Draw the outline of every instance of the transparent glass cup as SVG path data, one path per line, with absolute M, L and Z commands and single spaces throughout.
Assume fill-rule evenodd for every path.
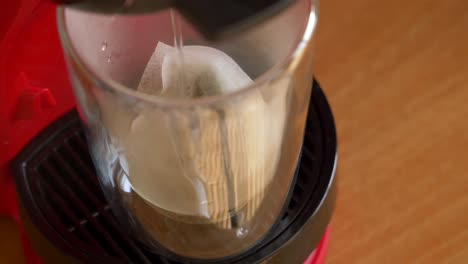
M 117 217 L 133 235 L 151 250 L 161 253 L 199 259 L 217 259 L 239 254 L 253 247 L 274 228 L 287 201 L 301 149 L 312 83 L 312 37 L 316 24 L 316 1 L 298 0 L 275 17 L 234 37 L 216 42 L 207 41 L 195 29 L 173 10 L 163 10 L 155 14 L 135 15 L 105 15 L 64 8 L 58 8 L 59 30 L 81 118 L 86 129 L 90 149 L 104 193 Z M 174 37 L 182 36 L 184 45 L 180 52 L 174 46 Z M 157 58 L 158 46 L 166 49 L 163 58 Z

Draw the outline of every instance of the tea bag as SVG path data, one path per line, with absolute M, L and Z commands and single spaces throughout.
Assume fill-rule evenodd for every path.
M 223 228 L 231 228 L 248 220 L 253 216 L 261 203 L 273 176 L 279 156 L 281 137 L 268 130 L 275 129 L 282 135 L 285 116 L 274 117 L 281 121 L 277 127 L 272 127 L 269 108 L 259 90 L 253 90 L 239 98 L 223 101 L 212 107 L 168 110 L 145 107 L 132 123 L 131 127 L 132 135 L 127 144 L 129 175 L 134 190 L 149 202 L 170 214 L 188 216 L 198 216 Z M 212 48 L 199 46 L 186 46 L 182 48 L 182 55 L 174 48 L 159 42 L 141 79 L 138 91 L 163 97 L 191 98 L 205 96 L 213 96 L 233 92 L 252 84 L 252 80 L 230 57 L 221 51 Z
M 163 43 L 159 42 L 154 52 L 147 65 L 139 84 L 138 91 L 149 94 L 167 97 L 191 98 L 195 97 L 219 95 L 235 91 L 247 86 L 252 83 L 250 77 L 237 65 L 233 59 L 223 52 L 213 48 L 201 46 L 184 46 L 180 54 L 177 49 Z

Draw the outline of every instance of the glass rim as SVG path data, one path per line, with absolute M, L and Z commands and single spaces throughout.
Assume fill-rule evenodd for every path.
M 281 61 L 275 64 L 265 72 L 253 80 L 251 84 L 242 87 L 235 91 L 218 95 L 194 98 L 179 98 L 163 97 L 156 95 L 146 94 L 132 89 L 125 85 L 118 82 L 107 76 L 100 77 L 89 67 L 84 62 L 75 50 L 70 40 L 67 27 L 65 21 L 65 7 L 59 6 L 56 11 L 58 31 L 62 46 L 65 52 L 73 61 L 86 78 L 92 82 L 95 86 L 121 94 L 136 100 L 164 107 L 191 107 L 214 104 L 227 100 L 245 95 L 281 76 L 286 75 L 294 70 L 297 65 L 303 51 L 312 38 L 314 34 L 317 22 L 317 0 L 310 0 L 311 5 L 310 12 L 307 18 L 306 24 L 302 33 L 297 39 L 293 50 Z

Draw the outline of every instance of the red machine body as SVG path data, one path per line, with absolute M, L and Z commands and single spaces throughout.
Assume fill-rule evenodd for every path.
M 17 0 L 3 2 L 0 11 L 0 156 L 0 216 L 6 216 L 14 219 L 22 231 L 18 208 L 18 203 L 14 183 L 10 170 L 10 163 L 21 150 L 40 132 L 54 121 L 74 108 L 75 103 L 63 56 L 56 25 L 56 6 L 48 1 L 36 0 Z M 329 232 L 327 231 L 318 247 L 305 262 L 309 264 L 323 264 L 328 242 Z M 36 264 L 41 263 L 40 258 L 33 251 L 23 230 L 22 239 L 27 264 Z
M 17 199 L 13 178 L 11 177 L 9 165 L 14 158 L 29 141 L 52 122 L 73 108 L 75 103 L 68 78 L 58 36 L 55 18 L 55 6 L 48 2 L 37 0 L 19 0 L 17 1 L 5 1 L 0 10 L 0 153 L 0 215 L 10 217 L 16 221 L 21 228 Z M 40 263 L 40 260 L 33 251 L 23 231 L 22 232 L 22 240 L 27 264 Z

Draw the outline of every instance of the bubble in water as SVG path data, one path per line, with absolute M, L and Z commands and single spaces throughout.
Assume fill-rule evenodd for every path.
M 107 41 L 104 41 L 101 46 L 101 51 L 105 51 L 106 50 L 108 45 Z
M 110 54 L 107 58 L 107 63 L 111 63 L 112 59 L 112 57 Z
M 248 229 L 246 228 L 242 227 L 238 229 L 237 228 L 236 234 L 238 238 L 242 238 L 246 236 L 248 233 Z

